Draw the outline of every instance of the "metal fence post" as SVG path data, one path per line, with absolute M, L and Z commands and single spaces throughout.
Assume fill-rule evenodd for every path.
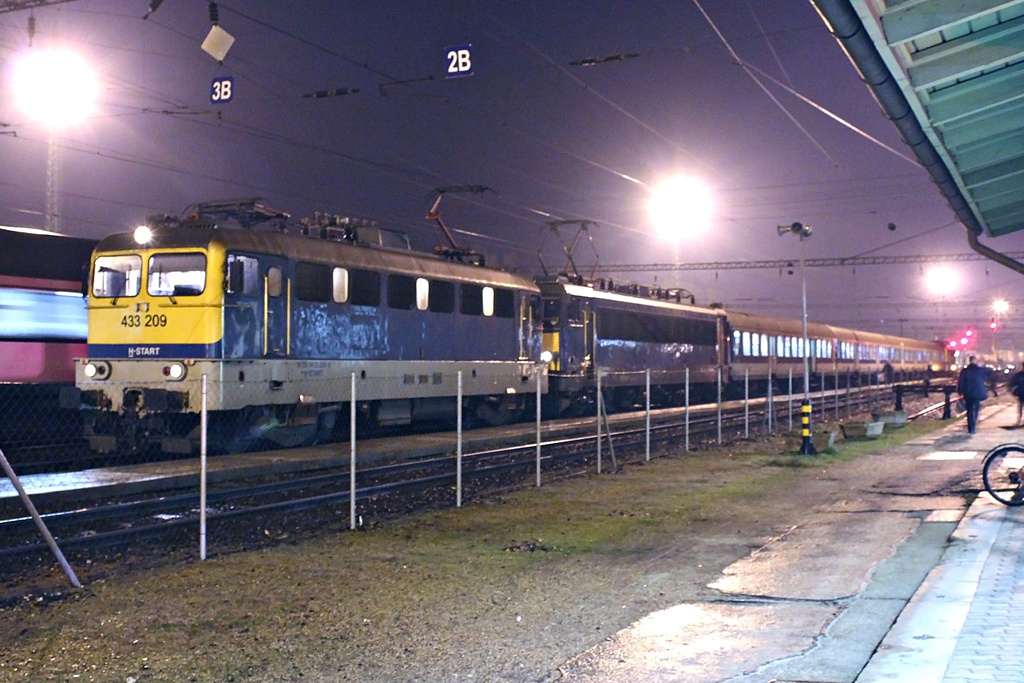
M 788 414 L 788 426 L 789 432 L 793 432 L 793 406 L 792 402 L 793 388 L 793 370 L 791 366 L 789 369 L 789 379 L 787 400 Z
M 717 441 L 719 446 L 721 446 L 723 442 L 722 437 L 722 384 L 723 380 L 721 367 L 718 367 L 716 372 L 717 376 Z
M 685 451 L 690 452 L 690 371 L 688 366 L 685 370 L 685 413 L 684 417 L 685 427 Z
M 350 379 L 350 529 L 355 530 L 357 525 L 356 512 L 356 433 L 357 429 L 356 420 L 356 374 L 352 371 Z
M 26 509 L 32 518 L 37 528 L 43 536 L 47 544 L 58 561 L 74 587 L 81 588 L 82 586 L 70 565 L 63 554 L 52 535 L 49 531 L 7 459 L 2 450 L 0 450 L 0 464 L 17 491 Z
M 207 556 L 206 548 L 207 534 L 206 504 L 207 496 L 207 460 L 208 438 L 208 375 L 203 373 L 201 395 L 200 453 L 200 559 L 205 560 Z
M 457 374 L 457 439 L 456 470 L 457 507 L 462 507 L 462 475 L 463 441 L 462 409 L 463 395 L 463 373 L 460 369 Z
M 749 368 L 746 368 L 744 375 L 744 387 L 745 391 L 744 406 L 745 430 L 745 438 L 749 439 L 749 399 L 750 401 L 749 392 Z
M 820 371 L 820 378 L 821 387 L 820 396 L 820 401 L 822 409 L 821 418 L 823 422 L 827 419 L 826 410 L 827 412 L 827 407 L 825 399 L 826 389 L 825 375 L 824 371 Z
M 603 410 L 603 401 L 601 375 L 601 369 L 595 368 L 597 379 L 596 415 L 597 417 L 597 445 L 596 449 L 597 463 L 597 474 L 600 474 L 602 469 L 602 446 L 601 442 L 602 438 L 601 418 Z
M 536 476 L 536 486 L 541 487 L 541 436 L 542 413 L 541 409 L 542 397 L 541 377 L 542 371 L 542 367 L 538 365 L 536 373 Z M 461 402 L 460 404 L 460 416 L 461 414 Z
M 651 372 L 649 368 L 646 371 L 646 385 L 645 389 L 646 403 L 646 427 L 645 450 L 646 455 L 645 460 L 650 462 L 650 448 L 651 426 L 651 398 L 650 394 L 651 388 Z
M 839 387 L 839 371 L 837 365 L 835 369 L 834 384 L 834 398 L 835 414 L 835 418 L 838 422 L 840 420 L 839 395 L 838 389 Z

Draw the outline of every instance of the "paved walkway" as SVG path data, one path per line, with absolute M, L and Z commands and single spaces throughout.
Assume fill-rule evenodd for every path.
M 979 681 L 1016 682 L 1024 679 L 1024 609 L 1013 600 L 1024 593 L 1024 508 L 1005 508 L 983 492 L 961 520 L 939 564 L 931 571 L 858 678 L 857 683 L 873 683 L 883 681 L 913 681 L 917 683 L 954 683 Z M 976 436 L 964 435 L 964 444 L 983 453 L 999 443 L 1024 441 L 1024 430 L 1005 430 L 1014 418 L 1015 408 L 1008 406 L 984 414 Z

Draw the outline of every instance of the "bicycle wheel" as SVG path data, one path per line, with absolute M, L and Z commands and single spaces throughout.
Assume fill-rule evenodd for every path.
M 1004 444 L 993 449 L 985 456 L 982 471 L 984 485 L 989 494 L 999 502 L 1009 506 L 1019 506 L 1024 505 L 1024 445 L 1018 444 Z

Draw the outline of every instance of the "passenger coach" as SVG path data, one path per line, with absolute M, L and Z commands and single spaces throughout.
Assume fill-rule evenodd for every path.
M 824 373 L 826 382 L 834 382 L 835 375 L 859 375 L 862 382 L 878 381 L 891 382 L 895 379 L 919 379 L 943 372 L 947 366 L 944 346 L 939 342 L 928 342 L 902 337 L 859 331 L 817 323 L 807 323 L 809 368 L 817 380 Z M 730 340 L 730 369 L 733 382 L 742 382 L 746 376 L 756 384 L 765 385 L 770 377 L 779 383 L 790 376 L 801 377 L 803 372 L 803 327 L 801 321 L 780 319 L 726 310 Z

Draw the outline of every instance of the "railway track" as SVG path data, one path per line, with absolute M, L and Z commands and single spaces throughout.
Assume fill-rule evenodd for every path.
M 65 553 L 88 555 L 98 549 L 169 539 L 178 533 L 194 536 L 199 516 L 199 495 L 191 493 L 108 501 L 44 515 L 44 519 Z M 309 510 L 342 508 L 350 506 L 349 469 L 342 468 L 310 475 L 279 476 L 212 491 L 207 496 L 207 523 L 212 527 L 228 525 L 236 521 L 279 518 Z M 393 512 L 455 505 L 456 456 L 446 455 L 360 468 L 357 472 L 356 505 L 361 519 L 375 519 Z M 661 411 L 650 427 L 651 453 L 668 446 L 680 450 L 687 437 L 694 451 L 720 438 L 729 441 L 762 432 L 768 420 L 764 409 L 751 413 L 749 406 L 730 404 L 719 419 L 717 411 L 708 411 L 706 406 L 686 424 L 680 423 L 678 411 Z M 470 497 L 531 484 L 537 467 L 536 443 L 526 437 L 519 445 L 490 448 L 464 454 L 462 461 L 462 482 Z M 592 468 L 597 457 L 593 418 L 580 421 L 581 429 L 591 432 L 543 441 L 540 469 L 549 479 L 569 476 Z M 644 413 L 612 416 L 611 432 L 604 437 L 606 470 L 647 457 L 648 433 L 643 423 Z M 12 517 L 0 520 L 0 566 L 18 567 L 26 558 L 43 556 L 50 552 L 38 537 L 30 517 Z M 860 395 L 849 406 L 855 413 L 879 402 L 879 396 Z M 925 406 L 913 416 L 914 420 L 942 409 L 944 403 Z M 776 424 L 785 424 L 784 401 L 776 402 Z

